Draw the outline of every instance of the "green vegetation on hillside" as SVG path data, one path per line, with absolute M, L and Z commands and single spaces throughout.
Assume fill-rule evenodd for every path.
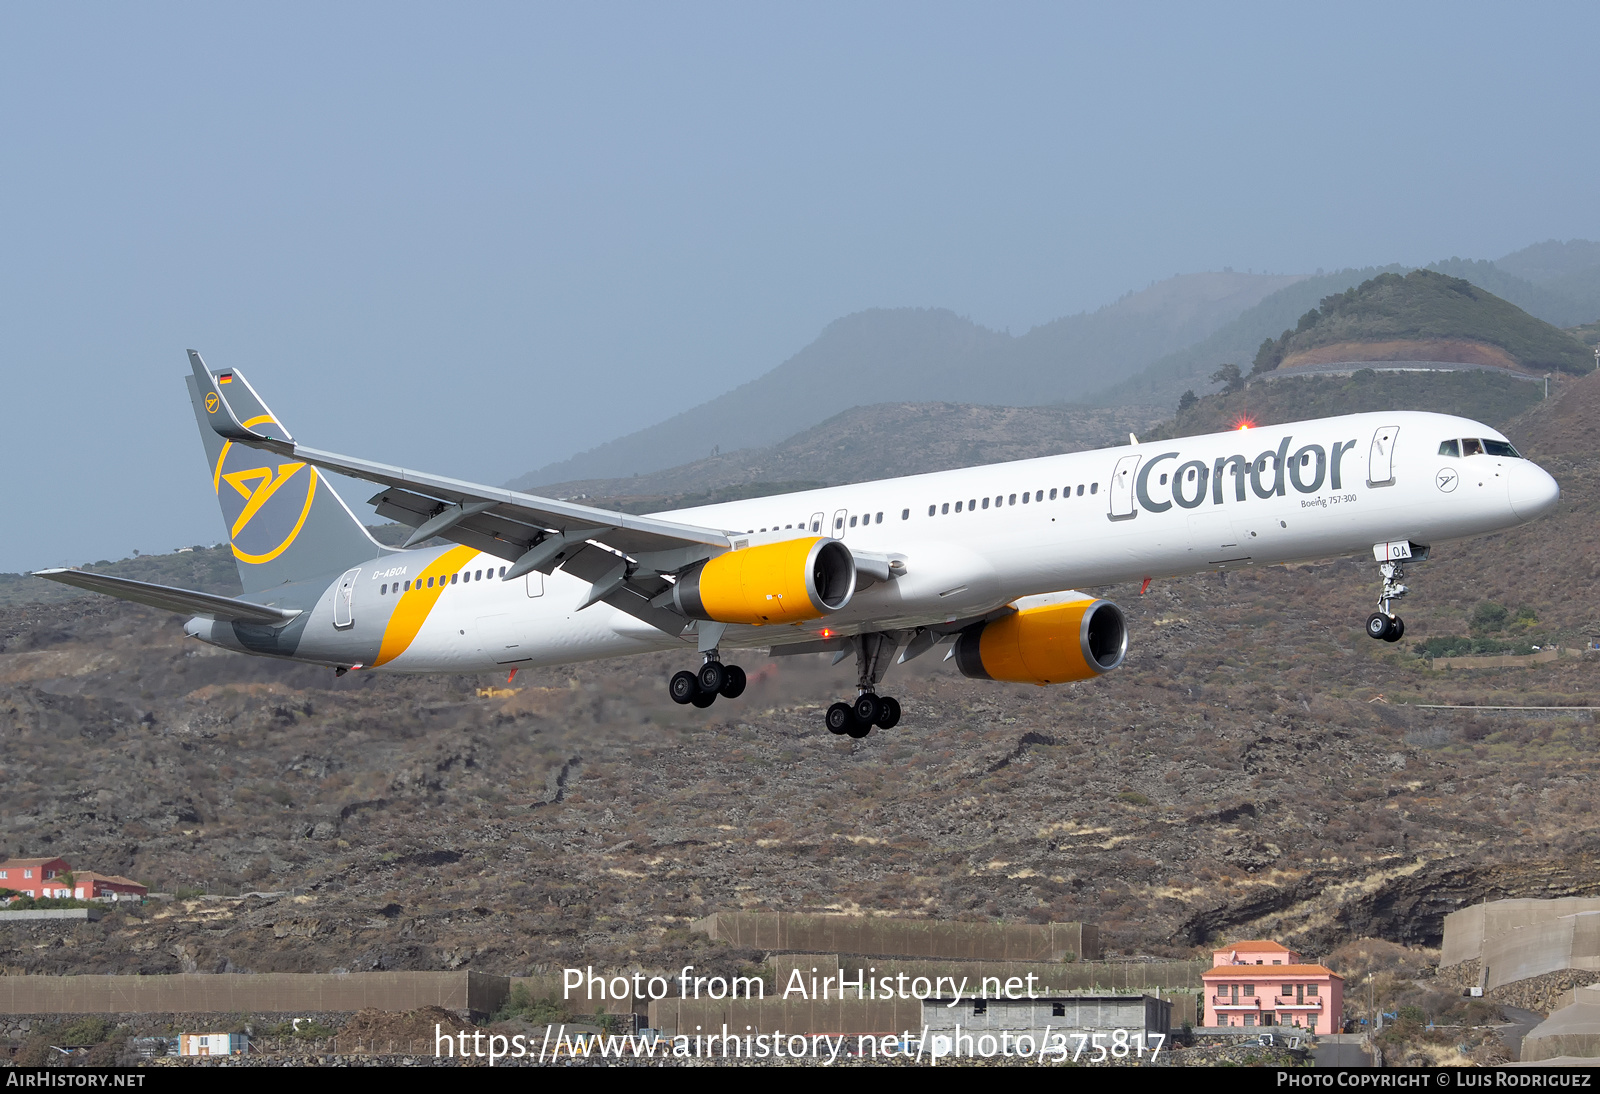
M 1352 413 L 1387 410 L 1421 410 L 1455 414 L 1498 426 L 1537 403 L 1543 397 L 1543 385 L 1488 371 L 1436 373 L 1381 372 L 1364 368 L 1348 378 L 1331 376 L 1286 376 L 1271 381 L 1257 380 L 1244 388 L 1181 402 L 1177 416 L 1141 436 L 1146 441 L 1229 430 L 1246 421 L 1258 426 Z
M 1302 315 L 1296 327 L 1260 344 L 1251 374 L 1256 375 L 1275 370 L 1289 354 L 1338 343 L 1452 339 L 1481 342 L 1501 348 L 1525 367 L 1536 371 L 1559 370 L 1578 375 L 1592 370 L 1593 363 L 1573 337 L 1468 281 L 1427 270 L 1415 270 L 1405 276 L 1384 272 L 1353 289 L 1323 298 L 1321 306 Z

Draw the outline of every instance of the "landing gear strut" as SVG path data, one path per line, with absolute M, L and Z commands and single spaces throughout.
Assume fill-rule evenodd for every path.
M 702 709 L 711 706 L 719 696 L 731 699 L 739 697 L 747 686 L 747 675 L 740 666 L 721 663 L 719 649 L 706 651 L 704 663 L 698 672 L 679 671 L 669 681 L 669 694 L 673 701 L 681 705 L 691 704 Z
M 825 723 L 830 733 L 858 739 L 866 737 L 874 726 L 890 730 L 901 718 L 901 706 L 895 698 L 876 694 L 876 684 L 881 681 L 900 643 L 898 635 L 887 633 L 868 633 L 852 638 L 857 658 L 858 680 L 858 697 L 854 703 L 838 702 L 829 707 L 825 715 Z
M 1405 628 L 1403 620 L 1393 613 L 1392 603 L 1406 595 L 1410 590 L 1401 582 L 1404 576 L 1403 560 L 1397 559 L 1381 563 L 1380 568 L 1384 580 L 1379 599 L 1379 610 L 1371 614 L 1366 621 L 1366 631 L 1369 637 L 1393 643 L 1399 641 L 1404 636 Z

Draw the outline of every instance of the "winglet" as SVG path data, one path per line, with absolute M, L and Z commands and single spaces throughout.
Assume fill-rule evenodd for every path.
M 196 351 L 189 349 L 188 354 L 206 413 L 206 421 L 217 434 L 227 439 L 279 451 L 289 455 L 293 449 L 293 440 L 281 426 L 275 427 L 285 435 L 279 438 L 247 428 L 238 418 L 222 391 L 223 386 L 234 378 L 230 371 L 214 376 Z

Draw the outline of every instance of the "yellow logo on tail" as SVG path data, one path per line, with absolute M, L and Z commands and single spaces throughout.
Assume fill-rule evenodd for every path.
M 208 414 L 216 414 L 220 404 L 218 395 L 214 392 L 207 392 L 205 398 L 205 403 Z
M 230 527 L 231 546 L 237 560 L 258 565 L 274 560 L 294 543 L 309 515 L 316 492 L 317 471 L 303 462 L 264 465 L 267 455 L 229 441 L 223 446 L 214 474 L 214 486 Z M 248 429 L 273 420 L 264 414 L 244 423 Z M 225 481 L 234 493 L 225 495 L 220 488 Z M 238 470 L 228 470 L 230 454 Z M 208 395 L 208 405 L 216 399 L 214 392 Z

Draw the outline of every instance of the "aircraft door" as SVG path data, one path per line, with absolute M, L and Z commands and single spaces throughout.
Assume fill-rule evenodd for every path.
M 336 629 L 347 629 L 353 625 L 353 596 L 356 581 L 361 571 L 359 567 L 347 571 L 341 576 L 335 589 L 334 604 L 334 617 L 333 624 Z
M 828 534 L 837 539 L 843 539 L 845 536 L 848 511 L 843 508 L 834 513 L 831 529 Z
M 811 515 L 809 525 L 809 529 L 812 534 L 822 534 L 825 515 L 823 512 L 817 512 Z
M 1398 432 L 1398 426 L 1386 426 L 1376 429 L 1372 440 L 1369 454 L 1367 483 L 1368 487 L 1377 487 L 1393 485 L 1395 481 L 1393 466 L 1393 454 Z
M 1130 455 L 1120 458 L 1115 468 L 1109 486 L 1109 520 L 1122 520 L 1131 519 L 1137 515 L 1134 503 L 1135 475 L 1141 456 L 1137 455 Z

